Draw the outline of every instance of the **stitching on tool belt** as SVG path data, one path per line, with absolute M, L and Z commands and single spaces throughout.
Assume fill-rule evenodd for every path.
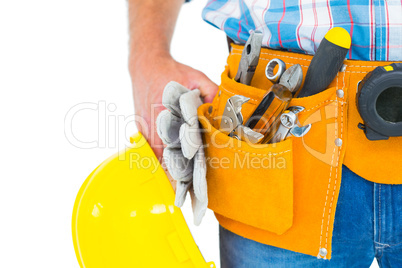
M 325 249 L 328 245 L 328 241 L 329 225 L 331 217 L 332 210 L 332 206 L 337 186 L 338 178 L 339 161 L 341 152 L 341 145 L 338 149 L 338 154 L 336 162 L 335 178 L 334 183 L 334 187 L 332 193 L 329 207 L 328 212 L 328 217 L 325 238 Z M 328 198 L 332 177 L 333 162 L 335 153 L 337 147 L 335 145 L 333 152 L 331 163 L 329 180 L 328 185 L 324 207 L 322 219 L 321 230 L 319 250 L 322 246 L 322 236 L 324 221 Z M 337 97 L 335 101 L 337 103 L 336 108 L 336 122 L 338 122 L 339 113 L 338 108 L 340 102 L 341 106 L 341 127 L 339 135 L 342 140 L 343 136 L 343 115 L 344 107 L 345 101 L 339 101 Z M 347 71 L 343 72 L 342 90 L 346 89 L 345 88 L 345 78 Z M 336 85 L 337 84 L 339 89 L 339 74 L 338 72 Z M 336 138 L 338 134 L 338 128 L 336 124 L 335 133 Z
M 275 57 L 287 58 L 291 59 L 307 61 L 307 62 L 311 62 L 311 59 L 307 59 L 296 57 L 289 56 L 277 54 L 273 53 L 261 52 L 261 55 L 267 55 Z M 371 65 L 373 66 L 367 65 L 363 66 L 355 65 L 348 65 L 349 68 L 371 68 L 373 69 L 379 65 Z M 242 50 L 233 47 L 232 52 L 231 54 L 236 55 L 241 55 Z M 349 71 L 349 73 L 367 73 L 369 72 L 353 71 Z M 234 53 L 234 51 L 237 51 L 241 53 Z M 267 58 L 260 57 L 260 59 L 265 59 Z M 301 65 L 301 66 L 305 67 L 309 67 L 307 66 L 305 66 Z
M 348 73 L 362 73 L 366 74 L 370 72 L 365 72 L 355 71 L 351 71 Z
M 260 57 L 259 59 L 261 60 L 268 61 L 272 60 L 272 58 L 268 58 Z M 297 64 L 298 63 L 294 63 L 284 62 L 288 65 L 292 65 L 292 66 Z M 298 64 L 302 67 L 304 67 L 308 68 L 310 66 L 306 65 L 304 65 Z
M 307 59 L 295 57 L 283 55 L 271 53 L 263 52 L 262 52 L 259 54 L 266 55 L 277 57 L 289 58 L 290 59 L 302 60 L 310 62 L 311 60 L 312 59 Z M 234 48 L 233 49 L 231 54 L 239 54 L 237 53 L 233 53 L 233 51 L 237 51 L 242 52 L 242 50 Z M 240 54 L 241 56 L 241 53 Z
M 331 161 L 329 177 L 328 185 L 326 195 L 323 212 L 322 218 L 321 231 L 320 238 L 320 242 L 319 249 L 321 248 L 322 242 L 322 236 L 324 224 L 325 215 L 327 204 L 329 193 L 330 186 L 332 178 L 333 163 L 336 149 L 336 147 L 334 147 Z M 337 81 L 336 83 L 339 88 L 339 72 L 337 75 Z M 335 137 L 337 133 L 337 127 L 335 127 Z M 328 227 L 327 225 L 326 236 L 327 238 L 328 231 Z M 337 120 L 338 113 L 337 111 L 336 114 L 336 118 Z M 338 105 L 337 106 L 338 108 Z M 332 200 L 331 201 L 332 203 Z
M 325 103 L 330 102 L 336 102 L 336 100 L 328 100 L 324 101 L 320 103 L 313 107 L 303 111 L 304 113 L 314 109 L 320 106 Z
M 234 95 L 238 95 L 230 91 L 221 85 L 220 87 L 225 90 L 225 91 Z M 256 99 L 251 98 L 249 99 L 255 102 L 258 102 L 258 100 Z M 220 96 L 219 97 L 220 99 Z
M 352 65 L 348 65 L 348 67 L 353 67 L 362 68 L 360 67 L 369 68 L 374 68 L 378 66 L 376 65 L 370 66 L 366 66 Z
M 272 58 L 259 57 L 259 60 L 270 61 Z M 279 57 L 285 57 L 285 56 L 280 55 L 276 55 L 272 54 L 264 53 L 261 52 L 261 54 L 266 54 Z M 239 53 L 231 53 L 231 55 L 240 55 L 240 56 L 243 54 Z M 285 62 L 286 64 L 295 65 L 298 63 L 293 63 Z M 310 66 L 306 65 L 303 65 L 299 64 L 300 66 L 308 68 Z M 288 58 L 293 58 L 291 57 L 287 57 Z M 297 59 L 296 57 L 295 59 Z

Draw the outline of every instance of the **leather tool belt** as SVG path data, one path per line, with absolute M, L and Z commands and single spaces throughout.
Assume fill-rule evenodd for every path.
M 379 183 L 402 184 L 402 137 L 393 137 L 385 141 L 369 141 L 358 127 L 362 120 L 357 110 L 355 101 L 358 82 L 369 72 L 378 66 L 385 66 L 386 62 L 345 61 L 344 66 L 327 90 L 318 94 L 303 98 L 294 98 L 288 106 L 301 106 L 305 108 L 299 115 L 299 122 L 303 125 L 312 124 L 311 130 L 302 138 L 289 138 L 282 142 L 271 144 L 252 144 L 232 138 L 219 131 L 220 120 L 228 98 L 237 95 L 242 95 L 251 99 L 241 107 L 245 122 L 272 84 L 265 76 L 265 66 L 272 58 L 278 58 L 284 61 L 289 67 L 295 64 L 301 64 L 304 75 L 313 56 L 266 49 L 262 49 L 259 63 L 250 87 L 233 81 L 238 68 L 243 46 L 233 45 L 226 68 L 222 75 L 219 91 L 212 104 L 203 104 L 198 110 L 200 121 L 204 131 L 203 136 L 206 148 L 209 208 L 213 210 L 220 224 L 225 228 L 241 236 L 266 244 L 327 259 L 331 259 L 331 244 L 335 213 L 341 181 L 342 164 L 346 165 L 354 172 L 368 180 Z

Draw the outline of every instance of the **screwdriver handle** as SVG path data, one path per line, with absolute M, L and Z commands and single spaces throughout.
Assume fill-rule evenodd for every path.
M 338 71 L 341 69 L 344 60 L 351 45 L 351 38 L 348 32 L 344 29 L 340 27 L 336 27 L 329 30 L 321 42 L 308 68 L 303 88 L 300 91 L 297 97 L 307 97 L 316 94 L 325 90 L 337 75 Z
M 251 116 L 244 125 L 252 129 L 256 126 L 256 125 L 261 119 L 261 118 L 265 113 L 268 108 L 271 104 L 275 97 L 275 95 L 273 91 L 268 92 L 270 93 L 265 94 L 262 100 L 254 111 Z

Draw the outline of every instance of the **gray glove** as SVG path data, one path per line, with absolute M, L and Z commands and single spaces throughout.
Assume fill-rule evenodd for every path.
M 162 98 L 162 104 L 168 109 L 161 112 L 157 118 L 157 131 L 160 138 L 167 146 L 164 150 L 163 155 L 168 171 L 177 182 L 175 205 L 181 207 L 185 200 L 187 191 L 190 192 L 194 217 L 194 224 L 199 225 L 206 211 L 208 203 L 206 175 L 206 163 L 197 112 L 197 108 L 203 103 L 200 97 L 200 91 L 197 89 L 191 91 L 176 82 L 170 82 L 165 87 Z

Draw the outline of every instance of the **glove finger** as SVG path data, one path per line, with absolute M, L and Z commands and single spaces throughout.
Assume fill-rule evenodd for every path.
M 156 121 L 157 131 L 157 132 L 163 143 L 169 146 L 170 147 L 180 148 L 180 127 L 183 122 L 180 118 L 174 115 L 169 111 L 167 110 L 163 110 L 158 116 Z
M 180 96 L 188 92 L 190 92 L 190 90 L 178 83 L 174 81 L 170 81 L 165 87 L 162 97 L 162 104 L 168 109 L 175 115 L 179 117 L 181 117 L 180 104 L 179 102 Z
M 172 148 L 168 147 L 164 149 L 163 156 L 166 166 L 171 176 L 177 181 L 185 181 L 183 182 L 190 181 L 192 178 L 194 165 L 193 167 L 193 161 L 188 159 L 184 157 L 180 148 Z
M 182 207 L 183 203 L 184 204 L 186 197 L 186 195 L 192 184 L 192 182 L 191 181 L 187 182 L 185 182 L 179 181 L 176 186 L 175 201 L 175 205 L 178 207 Z
M 200 92 L 197 88 L 193 90 L 180 96 L 179 104 L 180 104 L 181 113 L 183 118 L 189 125 L 193 125 L 197 123 L 198 123 L 197 109 L 203 103 L 200 97 Z
M 194 189 L 189 188 L 191 189 L 189 190 L 192 202 L 192 206 L 194 219 L 194 223 L 196 226 L 200 225 L 201 222 L 205 214 L 207 209 L 208 201 L 202 202 L 199 200 L 197 198 L 193 190 Z
M 207 184 L 206 175 L 207 168 L 206 167 L 206 162 L 204 152 L 204 148 L 201 146 L 197 152 L 194 158 L 193 184 L 194 192 L 197 198 L 198 199 L 202 202 L 208 202 Z
M 194 125 L 189 125 L 185 123 L 181 125 L 179 133 L 182 151 L 184 156 L 189 159 L 192 159 L 200 147 L 203 145 L 199 125 L 198 123 Z

